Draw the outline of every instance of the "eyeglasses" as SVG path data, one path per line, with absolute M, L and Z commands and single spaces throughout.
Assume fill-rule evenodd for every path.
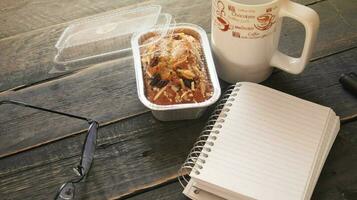
M 75 184 L 79 182 L 87 175 L 89 171 L 94 158 L 94 154 L 96 146 L 97 131 L 98 129 L 99 124 L 97 122 L 93 121 L 87 121 L 90 125 L 86 136 L 85 142 L 83 146 L 81 158 L 80 163 L 77 167 L 73 168 L 75 173 L 78 177 L 67 182 L 63 184 L 57 192 L 56 196 L 55 197 L 56 200 L 69 200 L 74 199 L 75 193 Z
M 88 173 L 92 164 L 96 147 L 96 142 L 99 123 L 91 119 L 83 117 L 61 112 L 31 105 L 22 102 L 9 100 L 0 101 L 0 105 L 5 104 L 11 104 L 19 106 L 26 107 L 43 111 L 61 115 L 85 121 L 89 124 L 89 126 L 84 144 L 82 150 L 80 162 L 78 166 L 74 168 L 75 174 L 76 172 L 77 177 L 63 184 L 62 185 L 57 192 L 54 199 L 59 200 L 69 200 L 74 199 L 75 193 L 75 184 L 83 180 Z

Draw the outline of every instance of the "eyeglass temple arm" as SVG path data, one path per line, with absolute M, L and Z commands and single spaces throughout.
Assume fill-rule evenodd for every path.
M 82 120 L 89 122 L 87 123 L 95 122 L 94 120 L 87 118 L 70 114 L 57 111 L 48 109 L 46 108 L 39 107 L 28 104 L 22 102 L 10 100 L 2 100 L 4 101 L 0 101 L 0 105 L 5 104 L 11 104 L 20 106 L 25 107 L 29 107 L 29 108 L 41 110 L 46 112 L 53 113 L 70 117 Z

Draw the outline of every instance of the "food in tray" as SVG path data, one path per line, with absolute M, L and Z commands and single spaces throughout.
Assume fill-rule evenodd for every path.
M 213 93 L 213 87 L 208 75 L 203 54 L 202 47 L 199 40 L 191 35 L 181 32 L 175 32 L 159 39 L 154 35 L 143 42 L 144 46 L 141 50 L 141 60 L 143 68 L 145 91 L 146 96 L 150 102 L 160 105 L 165 105 L 187 103 L 197 103 L 202 102 L 210 98 Z

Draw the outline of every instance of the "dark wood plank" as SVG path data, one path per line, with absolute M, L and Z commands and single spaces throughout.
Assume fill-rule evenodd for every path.
M 144 199 L 151 200 L 149 199 L 162 200 L 190 200 L 183 194 L 182 193 L 183 189 L 179 183 L 180 182 L 176 181 L 163 186 L 142 193 L 125 199 L 130 200 L 140 200 Z
M 357 72 L 357 48 L 355 48 L 345 52 L 327 57 L 308 64 L 307 68 L 301 75 L 294 75 L 285 73 L 280 71 L 274 75 L 263 84 L 279 90 L 305 99 L 320 104 L 333 108 L 337 114 L 337 115 L 344 116 L 352 115 L 357 113 L 357 97 L 344 91 L 341 85 L 338 81 L 342 73 Z
M 66 135 L 72 135 L 76 133 L 80 133 L 89 127 L 87 122 L 59 115 L 40 111 L 28 108 L 19 107 L 12 105 L 2 105 L 0 108 L 0 149 L 1 157 L 24 150 L 28 148 L 33 148 L 43 144 L 44 140 L 39 140 L 39 138 L 47 137 L 49 135 L 52 140 L 56 140 L 56 138 L 61 138 Z
M 316 4 L 327 0 L 291 0 L 291 1 L 305 5 L 311 5 Z
M 339 134 L 330 153 L 322 172 L 316 187 L 313 195 L 313 199 L 334 200 L 353 200 L 357 198 L 357 175 L 356 171 L 357 167 L 357 122 L 353 122 L 343 125 L 342 130 Z
M 81 67 L 76 67 L 65 72 L 54 73 L 50 73 L 55 66 L 53 59 L 56 53 L 54 46 L 58 38 L 68 23 L 61 24 L 34 31 L 6 39 L 0 40 L 0 70 L 0 92 L 9 89 L 42 81 L 72 72 Z M 314 54 L 314 58 L 337 52 L 356 45 L 357 37 L 355 28 L 347 25 L 344 23 L 332 5 L 327 2 L 321 2 L 310 6 L 320 14 L 321 22 L 321 27 L 317 44 Z M 157 2 L 163 5 L 163 12 L 170 12 L 175 18 L 177 23 L 182 22 L 188 22 L 200 25 L 207 31 L 210 31 L 210 1 L 191 0 L 175 1 L 166 1 L 162 0 Z M 303 44 L 304 32 L 301 24 L 291 20 L 285 20 L 280 48 L 284 51 L 292 55 L 298 55 Z
M 60 1 L 52 0 L 43 1 L 35 0 L 15 1 L 9 0 L 4 0 L 0 2 L 0 18 L 4 20 L 0 20 L 0 39 L 3 38 L 23 33 L 50 26 L 67 22 L 83 17 L 88 16 L 133 4 L 145 2 L 159 4 L 165 4 L 165 1 L 159 0 L 154 1 L 146 0 L 132 0 L 110 1 L 80 0 L 74 2 L 69 0 L 64 0 Z M 181 8 L 194 5 L 195 4 L 190 4 L 186 1 L 170 1 L 170 10 L 177 9 L 181 9 Z M 298 3 L 308 4 L 317 1 L 315 0 L 299 0 Z M 205 8 L 208 4 L 205 1 L 198 2 L 205 6 L 200 8 L 203 10 L 210 10 Z M 198 17 L 205 17 L 196 15 L 197 12 L 188 13 L 188 15 L 195 15 Z M 182 15 L 185 19 L 187 16 Z
M 356 2 L 352 1 L 345 1 L 333 0 L 329 0 L 329 2 L 335 9 L 341 19 L 343 19 L 343 22 L 348 25 L 352 27 L 357 28 L 357 18 L 353 16 L 355 16 L 355 12 L 357 8 L 357 6 Z
M 100 129 L 98 142 L 99 146 L 96 152 L 95 160 L 85 184 L 79 184 L 79 197 L 85 199 L 102 199 L 129 193 L 142 188 L 150 187 L 161 182 L 165 182 L 176 175 L 177 166 L 180 165 L 201 129 L 204 119 L 190 121 L 190 123 L 184 122 L 162 123 L 155 120 L 149 112 L 133 119 L 129 119 Z M 0 195 L 12 199 L 30 198 L 44 199 L 54 194 L 59 185 L 74 175 L 72 169 L 79 161 L 79 156 L 84 136 L 80 135 L 53 143 L 46 147 L 30 150 L 17 155 L 1 159 L 0 172 Z
M 194 138 L 186 131 L 167 131 L 173 137 L 169 138 L 165 133 L 153 130 L 150 134 L 138 131 L 138 135 L 126 140 L 123 138 L 129 136 L 124 125 L 115 130 L 124 132 L 121 139 L 117 138 L 116 142 L 99 149 L 96 155 L 96 161 L 92 169 L 91 174 L 87 179 L 85 185 L 81 183 L 78 192 L 80 190 L 79 199 L 100 199 L 105 198 L 128 199 L 132 200 L 141 199 L 175 199 L 182 200 L 187 199 L 181 194 L 182 189 L 178 182 L 173 181 L 176 177 L 176 173 L 181 161 L 185 158 L 184 148 L 187 152 L 190 147 L 187 143 L 193 144 Z M 355 135 L 353 134 L 357 127 L 355 122 L 342 127 L 342 128 L 328 158 L 314 193 L 313 199 L 340 200 L 338 199 L 354 200 L 356 187 L 354 171 L 357 164 L 356 145 Z M 11 199 L 35 197 L 37 199 L 44 199 L 53 194 L 61 181 L 65 181 L 67 177 L 70 178 L 72 173 L 70 168 L 75 165 L 78 160 L 78 154 L 80 148 L 71 151 L 78 151 L 65 160 L 59 161 L 52 157 L 49 158 L 52 163 L 45 168 L 41 165 L 35 166 L 31 166 L 31 170 L 26 169 L 21 169 L 21 174 L 17 175 L 15 180 L 9 176 L 1 176 L 0 186 L 1 185 L 0 193 L 3 197 Z M 79 142 L 75 140 L 70 142 L 65 140 L 65 149 L 70 148 L 72 143 Z M 36 176 L 36 187 L 31 187 L 31 182 Z M 153 143 L 152 137 L 156 139 L 157 135 L 161 135 L 160 140 Z M 158 188 L 157 184 L 165 184 L 163 186 L 151 191 L 151 188 Z M 173 142 L 171 138 L 179 139 L 177 143 Z M 134 148 L 142 144 L 143 149 Z M 132 195 L 131 192 L 138 193 L 138 190 L 140 194 Z M 152 182 L 147 182 L 151 179 L 157 179 Z M 50 181 L 53 177 L 56 181 Z M 107 134 L 105 129 L 102 133 Z M 15 189 L 17 192 L 10 192 Z M 131 147 L 134 143 L 135 147 Z M 25 159 L 27 155 L 23 155 Z M 141 162 L 137 162 L 140 158 Z
M 195 139 L 198 131 L 202 128 L 201 120 L 194 121 L 187 127 L 182 126 L 186 122 L 176 123 L 162 123 L 153 129 L 148 128 L 148 126 L 133 126 L 132 121 L 128 120 L 114 127 L 104 127 L 100 132 L 99 147 L 96 154 L 95 163 L 85 185 L 80 183 L 80 199 L 102 199 L 106 198 L 133 199 L 186 199 L 181 195 L 182 189 L 178 182 L 174 181 L 178 169 Z M 37 199 L 44 199 L 54 193 L 61 182 L 65 181 L 73 175 L 71 168 L 76 165 L 79 159 L 80 145 L 77 145 L 85 138 L 81 136 L 76 138 L 69 138 L 53 144 L 51 148 L 36 149 L 22 153 L 16 160 L 11 157 L 2 160 L 9 161 L 1 169 L 0 194 L 11 199 L 29 198 L 31 196 Z M 356 186 L 353 182 L 356 178 L 353 173 L 357 164 L 357 142 L 355 133 L 357 122 L 343 126 L 329 156 L 316 188 L 313 199 L 340 199 L 344 194 L 347 196 L 346 200 L 352 200 Z M 20 166 L 29 159 L 29 155 L 41 155 L 47 164 L 35 162 L 32 166 Z M 157 123 L 148 113 L 135 119 L 139 121 L 149 121 L 153 123 Z M 144 192 L 167 182 L 170 185 L 161 187 L 157 190 Z M 54 148 L 62 148 L 55 154 L 51 154 Z M 65 154 L 69 152 L 65 159 L 59 158 Z M 138 193 L 139 190 L 143 194 L 133 195 L 130 193 Z M 192 130 L 191 134 L 187 132 L 187 128 Z M 19 167 L 16 171 L 12 166 Z M 38 186 L 33 189 L 32 185 Z
M 333 49 L 335 48 L 340 50 L 346 47 L 351 47 L 356 46 L 357 42 L 356 38 L 357 26 L 353 26 L 345 23 L 346 19 L 355 18 L 353 13 L 350 11 L 352 7 L 346 6 L 352 4 L 347 1 L 339 1 L 341 8 L 340 10 L 336 10 L 335 6 L 328 1 L 321 1 L 320 3 L 312 4 L 310 7 L 314 9 L 319 15 L 320 19 L 320 27 L 313 55 L 314 58 L 323 56 L 334 52 L 326 49 Z M 284 18 L 284 20 L 279 48 L 279 49 L 288 54 L 294 56 L 300 56 L 304 40 L 305 31 L 302 25 L 296 21 L 289 18 Z M 345 14 L 341 16 L 341 12 L 345 12 Z M 352 8 L 357 9 L 356 4 L 353 8 L 353 5 Z M 348 37 L 341 37 L 341 35 L 346 36 Z
M 52 61 L 57 52 L 54 46 L 62 32 L 71 23 L 69 22 L 48 27 L 43 29 L 37 30 L 31 32 L 6 39 L 0 40 L 0 62 L 0 88 L 0 92 L 9 89 L 33 83 L 60 76 L 61 75 L 70 73 L 83 67 L 84 66 L 70 68 L 66 71 L 61 70 L 64 66 L 58 66 Z M 156 1 L 163 6 L 163 12 L 168 12 L 175 16 L 176 22 L 191 22 L 203 26 L 207 30 L 209 30 L 210 17 L 209 18 L 209 12 L 202 16 L 196 17 L 195 11 L 201 9 L 210 9 L 210 2 L 195 0 L 194 1 L 190 0 L 179 1 L 180 7 L 178 7 L 176 1 Z M 187 13 L 193 13 L 190 15 Z
M 315 188 L 312 198 L 314 200 L 354 200 L 357 196 L 357 185 L 356 183 L 357 175 L 354 170 L 357 168 L 357 138 L 356 134 L 357 126 L 357 121 L 343 126 L 332 148 L 322 171 L 318 182 Z M 189 199 L 182 194 L 183 189 L 178 181 L 173 181 L 164 185 L 141 192 L 141 193 L 125 199 L 130 200 L 152 199 L 159 200 L 187 200 Z
M 19 196 L 23 195 L 27 197 L 29 189 L 34 183 L 32 179 L 28 179 L 28 177 L 40 177 L 41 180 L 49 180 L 48 177 L 51 177 L 49 184 L 40 186 L 36 197 L 41 198 L 48 198 L 48 195 L 53 194 L 49 191 L 54 191 L 59 184 L 67 178 L 71 177 L 70 167 L 75 165 L 78 160 L 78 156 L 80 151 L 80 142 L 83 141 L 83 135 L 72 137 L 67 139 L 73 139 L 72 144 L 76 143 L 76 147 L 71 146 L 69 142 L 61 143 L 53 149 L 52 148 L 56 143 L 49 144 L 36 149 L 16 155 L 22 155 L 29 152 L 26 156 L 14 160 L 8 165 L 2 163 L 4 159 L 0 159 L 1 165 L 5 167 L 0 171 L 5 171 L 6 173 L 2 173 L 1 177 L 5 177 L 7 181 L 1 182 L 1 188 L 5 189 L 12 188 L 8 184 L 15 185 L 14 189 L 5 193 L 0 192 L 1 196 L 8 197 L 14 193 L 21 193 Z M 133 177 L 132 173 L 143 172 L 144 178 L 142 177 L 137 185 L 135 181 L 131 183 L 136 186 L 134 189 L 135 191 L 139 189 L 147 188 L 172 179 L 173 176 L 169 173 L 150 177 L 151 176 L 148 169 L 143 170 L 141 164 L 135 172 L 130 164 L 138 161 L 142 158 L 137 154 L 130 156 L 127 154 L 118 161 L 112 159 L 118 157 L 118 153 L 122 152 L 124 154 L 126 153 L 121 145 L 116 147 L 115 138 L 120 138 L 120 141 L 116 140 L 118 143 L 125 143 L 131 138 L 128 135 L 123 138 L 120 137 L 122 135 L 120 129 L 116 128 L 110 127 L 115 132 L 112 134 L 108 134 L 107 142 L 105 141 L 101 143 L 103 148 L 106 147 L 106 151 L 102 151 L 96 159 L 98 158 L 100 163 L 117 162 L 110 165 L 102 166 L 97 168 L 98 173 L 105 173 L 105 177 L 100 181 L 93 180 L 92 185 L 88 186 L 83 186 L 88 193 L 84 194 L 83 197 L 88 197 L 93 194 L 108 194 L 117 196 L 121 196 L 129 193 L 130 194 L 132 190 L 125 191 L 119 190 L 121 185 L 116 187 L 114 184 L 126 179 L 126 177 Z M 354 66 L 355 60 L 350 58 L 352 56 L 347 56 L 347 61 L 345 62 L 340 61 L 333 64 L 335 65 L 346 64 L 351 66 L 345 67 L 344 65 L 343 68 L 336 72 L 332 68 L 325 73 L 322 69 L 315 72 L 314 76 L 319 76 L 316 74 L 321 74 L 322 77 L 327 77 L 327 79 L 322 80 L 323 84 L 313 85 L 312 86 L 307 83 L 303 84 L 305 80 L 295 80 L 294 84 L 291 84 L 287 87 L 282 87 L 278 89 L 288 92 L 291 91 L 299 96 L 309 98 L 319 103 L 321 102 L 334 107 L 348 96 L 347 105 L 346 108 L 342 105 L 338 107 L 339 114 L 348 114 L 348 112 L 354 112 L 355 104 L 351 101 L 354 99 L 349 97 L 338 85 L 334 78 L 329 79 L 330 75 L 325 74 L 334 73 L 332 77 L 336 77 L 335 73 L 339 73 L 344 70 L 348 71 L 355 70 Z M 274 76 L 267 84 L 270 84 L 274 87 L 278 87 L 274 84 L 278 84 L 286 83 L 289 78 L 299 78 L 297 77 L 284 77 L 283 73 Z M 153 144 L 162 145 L 165 140 L 159 139 L 150 135 L 146 136 L 145 145 L 149 140 Z M 157 125 L 150 125 L 150 123 L 142 126 L 143 127 L 138 126 L 138 122 L 131 121 L 125 124 L 133 124 L 140 130 L 150 130 Z M 145 163 L 156 164 L 151 166 L 150 170 L 156 169 L 159 163 L 158 163 L 156 158 L 161 158 L 160 156 L 156 157 L 151 155 L 149 154 L 151 158 L 144 162 Z M 127 170 L 129 167 L 129 172 L 127 171 L 118 178 L 112 179 L 112 174 L 118 171 Z M 183 133 L 187 135 L 187 131 L 175 136 L 170 138 L 165 135 L 165 139 L 169 139 L 175 141 L 175 138 L 181 138 Z M 39 172 L 52 170 L 56 173 L 50 176 Z M 332 87 L 324 89 L 323 95 L 319 96 L 319 90 L 327 86 L 331 83 Z M 122 160 L 126 161 L 129 160 L 128 165 L 117 168 L 123 163 Z M 164 127 L 162 132 L 160 134 L 167 133 L 167 130 L 172 128 Z M 62 177 L 61 180 L 55 178 L 61 175 L 66 173 L 66 177 Z M 341 95 L 341 98 L 331 98 L 332 95 Z M 138 118 L 142 121 L 150 121 L 149 118 Z M 106 185 L 108 180 L 113 180 L 107 185 L 111 185 L 114 187 L 107 187 Z M 154 152 L 162 153 L 163 149 L 158 149 Z M 136 135 L 139 131 L 134 131 L 134 133 L 129 134 L 132 136 Z M 300 93 L 301 86 L 307 90 Z M 201 127 L 203 122 L 196 122 L 198 123 L 197 127 Z M 164 154 L 165 159 L 173 159 L 171 158 L 166 158 L 165 156 L 171 156 L 171 154 Z M 322 63 L 317 63 L 312 69 L 319 66 Z M 178 129 L 180 130 L 176 132 L 181 132 L 179 126 L 171 129 Z M 62 165 L 68 171 L 63 172 Z M 281 77 L 275 82 L 274 77 Z M 37 159 L 36 164 L 33 164 L 33 159 Z M 61 165 L 52 164 L 58 162 L 63 164 Z M 171 164 L 167 164 L 171 170 L 175 171 L 171 168 Z M 332 94 L 329 92 L 333 92 L 337 87 L 337 91 Z M 326 61 L 326 66 L 332 63 Z M 33 173 L 38 176 L 28 176 Z M 125 123 L 118 123 L 117 126 L 122 125 Z M 33 155 L 43 155 L 40 157 L 36 157 Z M 93 174 L 93 178 L 100 175 Z M 142 152 L 143 155 L 147 155 L 147 152 Z M 142 150 L 135 148 L 137 152 Z M 309 80 L 308 75 L 304 76 Z M 82 106 L 84 105 L 73 103 L 77 105 Z M 153 143 L 157 140 L 161 142 Z M 145 142 L 135 142 L 140 144 Z M 170 147 L 175 144 L 170 143 Z M 34 154 L 34 150 L 39 151 Z M 181 154 L 185 157 L 185 152 Z M 22 177 L 20 173 L 25 173 Z M 124 132 L 128 129 L 123 128 Z M 346 57 L 342 57 L 340 60 L 344 59 Z M 68 110 L 74 109 L 74 106 Z M 348 189 L 348 191 L 353 191 L 354 190 Z M 329 80 L 333 80 L 332 84 Z M 322 96 L 328 94 L 327 97 Z M 75 150 L 75 154 L 71 153 Z M 176 162 L 178 158 L 174 158 Z M 347 193 L 351 196 L 351 192 Z M 7 157 L 6 160 L 12 157 Z M 150 114 L 143 114 L 151 116 Z M 139 137 L 144 138 L 144 136 L 140 136 Z M 187 141 L 181 143 L 185 144 Z M 53 155 L 60 155 L 57 157 Z M 30 91 L 28 95 L 30 97 Z M 37 99 L 34 96 L 33 99 Z M 31 100 L 35 102 L 37 100 Z M 198 129 L 194 131 L 197 132 L 199 128 Z M 18 161 L 24 161 L 21 163 Z M 157 130 L 155 127 L 154 131 Z M 56 97 L 52 99 L 57 99 Z
M 139 101 L 136 94 L 134 74 L 131 57 L 126 59 L 114 61 L 98 65 L 67 77 L 11 93 L 2 95 L 1 99 L 9 98 L 44 106 L 50 108 L 95 118 L 102 123 L 112 122 L 128 116 L 148 111 Z M 342 87 L 337 82 L 339 74 L 355 69 L 356 57 L 352 54 L 356 52 L 355 49 L 343 54 L 311 64 L 303 74 L 296 76 L 283 73 L 269 80 L 266 84 L 274 86 L 283 91 L 289 92 L 297 96 L 301 93 L 318 90 L 330 98 L 321 98 L 313 93 L 306 98 L 328 106 L 334 105 L 337 113 L 340 114 L 340 107 L 345 108 L 345 105 L 351 107 L 348 114 L 352 113 L 356 111 L 353 107 L 355 100 L 353 96 L 348 94 L 341 96 L 336 94 L 341 89 L 334 89 Z M 51 135 L 45 134 L 49 127 L 46 127 L 39 133 L 34 136 L 25 133 L 29 127 L 43 123 L 42 116 L 38 114 L 39 118 L 33 117 L 27 126 L 13 126 L 10 133 L 4 133 L 2 138 L 7 138 L 12 142 L 3 142 L 0 155 L 3 156 L 23 150 L 31 147 L 58 139 L 78 132 L 78 127 L 70 126 L 64 122 L 63 125 L 68 125 L 63 129 L 58 128 L 54 129 Z M 342 99 L 344 104 L 333 105 L 337 97 Z M 25 124 L 21 119 L 15 119 L 14 123 L 21 124 Z M 317 82 L 313 80 L 320 79 L 323 74 L 327 79 Z M 7 115 L 9 111 L 5 109 L 3 116 Z M 48 118 L 47 123 L 49 124 L 54 119 Z M 312 84 L 306 87 L 306 83 Z M 5 122 L 1 126 L 7 126 Z M 17 138 L 15 141 L 9 138 Z M 323 69 L 325 65 L 327 69 Z M 3 117 L 1 119 L 7 119 Z
M 0 39 L 22 33 L 70 21 L 82 17 L 88 16 L 133 4 L 146 1 L 147 0 L 132 0 L 110 1 L 81 0 L 77 1 L 65 0 L 62 1 L 50 0 L 45 1 L 33 0 L 18 1 L 4 0 L 0 2 L 0 18 L 4 20 L 0 20 Z
M 99 138 L 99 147 L 95 157 L 95 163 L 86 184 L 81 184 L 80 188 L 82 192 L 80 198 L 94 198 L 127 197 L 134 193 L 165 183 L 174 179 L 178 169 L 199 133 L 207 118 L 207 113 L 203 119 L 197 120 L 165 123 L 154 120 L 149 112 L 141 115 L 108 125 L 100 129 Z M 37 198 L 42 198 L 52 194 L 61 183 L 74 175 L 71 169 L 78 161 L 82 142 L 84 138 L 83 134 L 74 136 L 11 156 L 0 159 L 0 195 L 12 198 L 25 198 L 32 194 Z M 337 85 L 336 75 L 343 71 L 350 71 L 355 69 L 357 48 L 346 52 L 315 61 L 302 76 L 293 77 L 284 73 L 276 73 L 266 84 L 297 96 L 330 106 L 336 110 L 338 114 L 344 116 L 353 113 L 357 113 L 357 100 Z M 341 132 L 339 137 L 345 138 L 355 146 L 357 141 L 355 135 L 356 125 L 352 124 L 345 130 Z M 355 169 L 354 165 L 346 164 L 346 171 L 350 172 Z M 355 158 L 351 158 L 348 162 L 357 162 Z M 316 77 L 324 77 L 319 79 L 319 84 L 316 83 Z M 37 189 L 30 186 L 35 184 L 39 185 Z
M 134 70 L 132 66 L 132 59 L 128 58 L 98 65 L 62 79 L 49 82 L 16 92 L 2 95 L 0 99 L 13 99 L 48 108 L 91 118 L 94 118 L 103 124 L 146 111 L 148 110 L 139 102 L 136 91 Z M 70 119 L 57 120 L 58 116 L 51 114 L 48 115 L 34 111 L 24 110 L 18 107 L 17 113 L 13 106 L 1 107 L 0 118 L 0 128 L 1 132 L 0 149 L 0 157 L 26 149 L 32 146 L 55 140 L 72 134 L 82 130 L 78 126 L 74 126 L 75 122 Z M 39 113 L 35 115 L 29 115 L 34 112 Z M 6 123 L 9 119 L 11 117 L 11 123 Z

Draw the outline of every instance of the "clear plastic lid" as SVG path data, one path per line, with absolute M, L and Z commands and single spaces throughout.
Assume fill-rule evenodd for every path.
M 131 38 L 134 33 L 142 32 L 148 30 L 157 29 L 156 33 L 161 37 L 158 38 L 164 37 L 167 33 L 173 17 L 169 14 L 161 13 L 161 6 L 157 5 L 152 5 L 128 10 L 115 10 L 91 17 L 86 18 L 73 23 L 65 29 L 55 46 L 58 51 L 53 61 L 58 64 L 67 64 L 76 63 L 80 61 L 85 61 L 89 60 L 94 61 L 102 61 L 102 58 L 111 57 L 131 49 Z

